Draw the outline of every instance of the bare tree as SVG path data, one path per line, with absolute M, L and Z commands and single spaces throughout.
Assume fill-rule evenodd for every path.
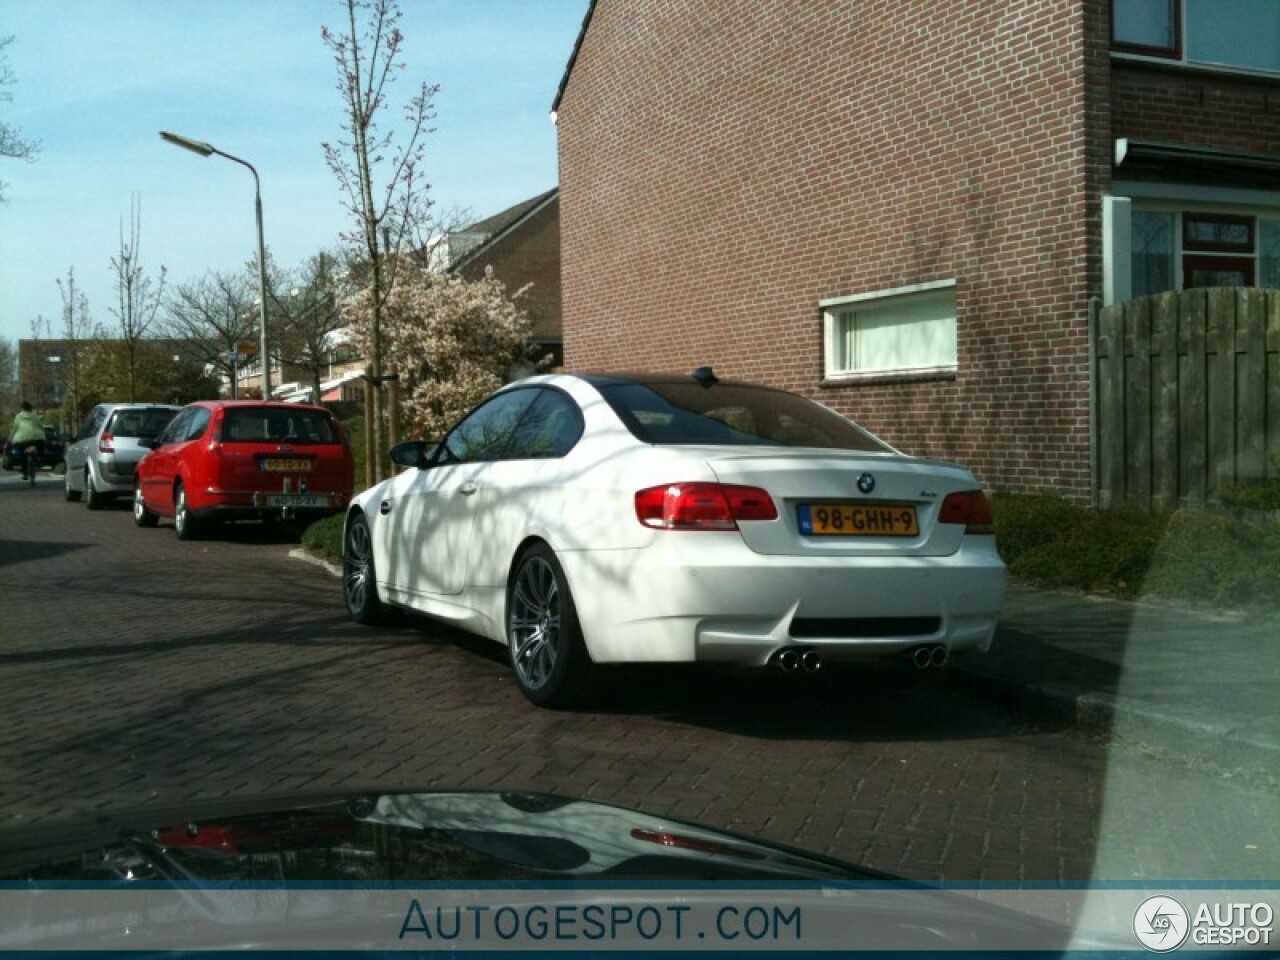
M 65 282 L 60 278 L 56 280 L 62 300 L 62 338 L 65 343 L 66 356 L 60 359 L 65 371 L 64 381 L 68 387 L 68 395 L 63 401 L 64 412 L 69 414 L 71 423 L 77 423 L 85 411 L 81 409 L 82 393 L 80 387 L 80 361 L 84 344 L 93 334 L 87 295 L 77 288 L 73 267 L 69 267 Z
M 374 383 L 372 421 L 375 481 L 383 476 L 382 309 L 392 285 L 393 271 L 385 270 L 384 257 L 397 255 L 430 215 L 429 185 L 424 176 L 425 141 L 434 115 L 433 100 L 439 87 L 422 82 L 404 110 L 401 141 L 397 144 L 395 130 L 382 131 L 378 125 L 387 105 L 388 87 L 403 68 L 400 58 L 404 37 L 398 26 L 400 11 L 394 0 L 345 0 L 347 19 L 345 34 L 322 29 L 322 38 L 333 54 L 344 111 L 343 129 L 349 139 L 324 145 L 326 160 L 343 190 L 345 206 L 355 221 L 355 229 L 346 236 L 368 266 L 372 311 L 367 337 Z
M 477 218 L 471 208 L 455 205 L 442 214 L 433 213 L 428 222 L 418 225 L 415 229 L 412 247 L 407 256 L 415 262 L 434 270 L 442 271 L 448 267 L 452 255 L 449 250 L 449 241 L 452 234 L 475 222 Z
M 39 148 L 38 142 L 24 139 L 16 128 L 0 119 L 0 157 L 19 159 L 33 159 Z M 11 102 L 13 98 L 7 88 L 15 83 L 16 79 L 7 61 L 7 49 L 14 39 L 12 36 L 2 36 L 0 40 L 0 103 Z M 5 183 L 0 180 L 0 203 L 4 200 Z
M 140 261 L 141 201 L 139 195 L 133 194 L 131 200 L 129 233 L 126 237 L 123 220 L 120 226 L 119 253 L 109 261 L 115 276 L 118 305 L 110 311 L 116 318 L 124 362 L 127 399 L 132 402 L 137 399 L 138 370 L 141 343 L 151 330 L 162 302 L 166 275 L 165 267 L 161 266 L 157 284 L 146 272 Z
M 300 273 L 297 284 L 291 288 L 288 297 L 275 297 L 279 331 L 277 337 L 283 364 L 304 369 L 310 377 L 314 403 L 321 399 L 321 381 L 326 368 L 342 350 L 336 336 L 346 325 L 337 301 L 335 266 L 340 261 L 332 255 L 323 252 L 310 259 Z
M 165 303 L 165 315 L 162 325 L 165 334 L 174 339 L 187 341 L 193 353 L 202 359 L 206 366 L 235 384 L 236 368 L 232 358 L 239 344 L 250 340 L 256 329 L 257 313 L 254 308 L 256 284 L 243 276 L 213 272 L 197 281 L 178 286 Z

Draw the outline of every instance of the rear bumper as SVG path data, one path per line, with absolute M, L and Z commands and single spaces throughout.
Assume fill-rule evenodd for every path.
M 136 462 L 116 463 L 106 464 L 92 459 L 87 461 L 88 469 L 92 472 L 95 489 L 98 493 L 123 496 L 133 494 L 136 480 L 135 474 Z
M 189 504 L 192 515 L 200 519 L 235 520 L 293 519 L 319 519 L 344 512 L 350 500 L 350 495 L 325 491 L 296 494 L 267 493 L 251 491 L 236 491 L 206 490 L 201 497 L 199 504 Z
M 982 653 L 989 649 L 1005 593 L 1006 573 L 991 537 L 966 537 L 958 553 L 944 557 L 823 558 L 756 555 L 734 534 L 691 533 L 657 537 L 653 545 L 636 551 L 566 551 L 560 555 L 591 655 L 598 662 L 712 662 L 761 667 L 784 648 L 813 649 L 827 662 L 904 655 L 919 647 L 945 647 L 948 654 Z

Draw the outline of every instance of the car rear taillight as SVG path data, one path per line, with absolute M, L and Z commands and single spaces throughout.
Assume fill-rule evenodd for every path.
M 101 453 L 109 454 L 114 453 L 114 435 L 105 432 L 99 437 L 98 448 Z
M 943 501 L 939 515 L 939 523 L 965 525 L 965 534 L 994 534 L 994 523 L 990 504 L 985 494 L 981 491 L 963 491 L 950 494 Z
M 778 513 L 767 491 L 753 487 L 705 482 L 670 483 L 639 491 L 635 496 L 636 516 L 642 524 L 655 529 L 678 530 L 735 530 L 739 521 L 764 521 L 777 519 Z

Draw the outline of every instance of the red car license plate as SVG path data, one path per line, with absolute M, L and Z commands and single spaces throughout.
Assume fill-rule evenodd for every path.
M 314 461 L 307 458 L 280 458 L 274 457 L 263 459 L 263 470 L 267 472 L 294 473 L 308 472 L 312 469 Z

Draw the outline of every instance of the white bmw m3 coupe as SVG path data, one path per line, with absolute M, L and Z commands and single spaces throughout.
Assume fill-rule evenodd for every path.
M 593 665 L 627 662 L 714 662 L 815 671 L 822 663 L 894 656 L 926 665 L 989 649 L 1005 590 L 1005 569 L 997 553 L 989 502 L 970 472 L 956 465 L 906 456 L 821 404 L 781 390 L 718 379 L 708 367 L 687 376 L 546 375 L 508 385 L 485 400 L 436 443 L 402 442 L 390 454 L 402 472 L 355 496 L 345 519 L 343 598 L 356 621 L 374 623 L 390 608 L 412 609 L 506 644 L 522 693 L 539 706 L 568 706 L 585 693 Z

